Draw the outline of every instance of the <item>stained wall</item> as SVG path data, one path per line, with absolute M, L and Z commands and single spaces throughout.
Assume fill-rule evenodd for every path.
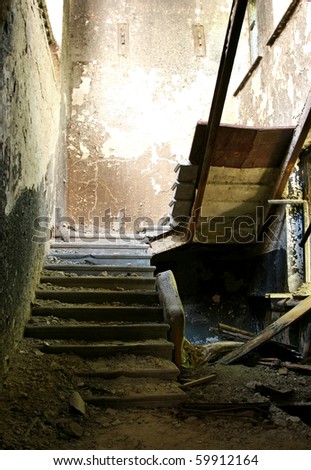
M 102 218 L 108 210 L 112 216 L 117 216 L 122 208 L 131 220 L 126 222 L 128 230 L 133 229 L 133 220 L 145 217 L 155 223 L 168 212 L 172 194 L 171 187 L 175 179 L 174 169 L 178 162 L 188 161 L 194 129 L 198 120 L 208 118 L 209 111 L 231 6 L 231 2 L 145 0 L 123 1 L 117 2 L 110 0 L 75 0 L 71 5 L 70 27 L 71 83 L 71 122 L 68 133 L 68 213 L 78 223 L 81 216 L 87 224 L 92 224 L 94 217 Z M 205 47 L 198 46 L 198 37 L 193 28 L 197 24 L 203 26 L 202 43 Z
M 53 223 L 53 214 L 55 203 L 55 166 L 56 156 L 60 154 L 60 134 L 59 130 L 61 97 L 60 86 L 45 27 L 44 12 L 34 0 L 6 0 L 1 3 L 0 12 L 0 31 L 1 35 L 0 54 L 1 73 L 0 78 L 1 102 L 0 125 L 0 169 L 1 179 L 0 196 L 1 236 L 0 256 L 0 387 L 11 362 L 11 358 L 16 344 L 22 335 L 25 322 L 30 314 L 31 302 L 41 269 L 43 258 L 47 245 L 43 237 L 40 244 L 35 240 L 38 217 L 45 217 L 47 228 Z

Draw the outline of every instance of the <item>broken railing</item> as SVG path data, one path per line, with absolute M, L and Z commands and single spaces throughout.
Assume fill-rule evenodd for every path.
M 163 309 L 165 321 L 170 325 L 169 339 L 174 345 L 174 352 L 173 354 L 174 362 L 180 370 L 182 366 L 183 348 L 185 325 L 185 318 L 183 306 L 179 296 L 177 285 L 173 274 L 170 270 L 158 274 L 156 277 L 156 282 L 157 290 L 159 295 L 160 303 Z

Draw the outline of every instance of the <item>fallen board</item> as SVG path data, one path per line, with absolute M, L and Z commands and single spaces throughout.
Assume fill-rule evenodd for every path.
M 241 346 L 237 349 L 222 357 L 217 363 L 227 365 L 237 361 L 261 345 L 266 342 L 303 316 L 311 311 L 311 296 L 309 296 L 292 309 L 271 324 L 261 332 Z

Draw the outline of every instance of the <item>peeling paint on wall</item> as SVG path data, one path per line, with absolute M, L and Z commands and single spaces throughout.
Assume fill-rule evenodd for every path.
M 79 88 L 75 88 L 73 89 L 72 98 L 72 106 L 79 106 L 83 105 L 85 98 L 88 94 L 90 90 L 91 78 L 89 77 L 81 77 L 81 84 Z
M 60 95 L 57 83 L 50 78 L 54 76 L 53 64 L 44 29 L 38 19 L 38 14 L 29 4 L 21 9 L 20 14 L 14 17 L 14 27 L 11 40 L 15 47 L 14 54 L 6 54 L 3 65 L 3 132 L 5 136 L 4 146 L 8 161 L 4 161 L 7 169 L 5 176 L 6 194 L 6 201 L 5 214 L 8 215 L 13 210 L 15 202 L 24 189 L 38 189 L 45 177 L 48 164 L 55 152 L 59 137 L 58 129 L 60 116 Z M 42 56 L 42 64 L 38 65 L 38 57 Z M 24 28 L 24 24 L 31 24 L 31 28 Z M 53 195 L 53 187 L 50 185 L 49 192 Z M 47 185 L 53 183 L 49 181 Z
M 0 132 L 1 146 L 0 169 L 1 173 L 0 200 L 1 233 L 0 256 L 0 290 L 1 294 L 0 311 L 0 389 L 3 384 L 3 378 L 11 365 L 15 349 L 23 335 L 25 324 L 31 314 L 31 304 L 40 275 L 46 247 L 45 243 L 35 243 L 33 238 L 36 232 L 36 220 L 41 216 L 49 218 L 54 208 L 56 184 L 55 180 L 56 166 L 55 161 L 58 157 L 61 144 L 59 128 L 61 95 L 51 56 L 44 23 L 44 16 L 35 1 L 23 0 L 18 1 L 2 0 L 1 7 L 0 34 L 1 38 L 0 49 L 0 82 L 2 111 L 0 115 Z
M 236 98 L 231 98 L 228 102 L 228 108 L 223 115 L 228 116 L 231 122 L 244 125 L 252 124 L 266 126 L 285 126 L 296 125 L 302 110 L 309 91 L 311 74 L 310 60 L 311 28 L 310 30 L 311 2 L 301 2 L 294 14 L 289 20 L 279 36 L 271 47 L 264 44 L 261 51 L 262 59 L 258 67 L 253 73 L 244 87 L 238 94 Z M 231 112 L 235 109 L 235 115 Z
M 128 215 L 134 218 L 143 214 L 156 221 L 169 211 L 175 174 L 174 169 L 177 163 L 188 161 L 195 126 L 198 120 L 207 119 L 212 98 L 230 9 L 230 3 L 218 5 L 211 1 L 205 2 L 199 13 L 206 32 L 207 52 L 206 57 L 196 57 L 192 29 L 195 20 L 197 4 L 196 0 L 152 1 L 115 2 L 111 0 L 99 2 L 77 0 L 73 4 L 72 16 L 70 21 L 72 69 L 72 110 L 68 151 L 69 161 L 69 215 L 75 219 L 83 215 L 91 224 L 93 218 L 101 215 L 109 208 L 116 216 L 119 209 L 125 208 Z M 118 54 L 118 23 L 128 23 L 129 33 L 128 53 L 123 55 Z

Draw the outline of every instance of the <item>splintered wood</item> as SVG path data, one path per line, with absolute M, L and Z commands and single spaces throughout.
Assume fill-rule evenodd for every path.
M 226 355 L 217 361 L 220 364 L 227 365 L 237 361 L 261 345 L 269 340 L 311 311 L 311 296 L 309 296 L 284 315 L 279 318 L 258 334 L 235 350 Z

